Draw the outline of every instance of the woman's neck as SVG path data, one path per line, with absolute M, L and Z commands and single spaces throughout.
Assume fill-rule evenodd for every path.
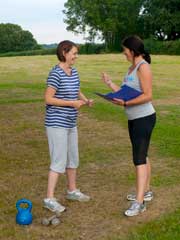
M 134 58 L 132 64 L 134 66 L 136 66 L 139 62 L 143 60 L 143 58 L 140 54 L 140 56 Z
M 72 71 L 71 65 L 67 64 L 69 63 L 64 62 L 60 62 L 59 66 L 61 67 L 66 74 L 70 76 Z
M 66 62 L 60 62 L 59 66 L 64 69 L 66 70 L 70 70 L 71 69 L 71 65 L 70 65 Z

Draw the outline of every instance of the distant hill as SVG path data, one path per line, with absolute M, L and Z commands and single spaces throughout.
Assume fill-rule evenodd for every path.
M 47 49 L 49 49 L 56 48 L 58 44 L 56 43 L 52 43 L 54 44 L 41 44 L 42 48 Z

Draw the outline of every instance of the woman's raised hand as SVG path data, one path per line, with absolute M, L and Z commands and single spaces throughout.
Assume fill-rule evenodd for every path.
M 102 73 L 102 79 L 105 84 L 109 86 L 111 86 L 109 85 L 113 82 L 112 81 L 110 77 L 107 73 L 103 72 Z

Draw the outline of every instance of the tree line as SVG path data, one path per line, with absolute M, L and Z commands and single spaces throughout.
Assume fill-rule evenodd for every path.
M 65 10 L 63 11 L 66 17 L 64 21 L 67 25 L 67 30 L 77 33 L 83 33 L 88 32 L 89 34 L 88 39 L 92 40 L 100 33 L 108 48 L 114 50 L 119 50 L 120 46 L 120 42 L 126 35 L 136 34 L 143 38 L 148 38 L 153 37 L 158 40 L 176 40 L 180 38 L 180 0 L 95 0 L 91 1 L 87 0 L 68 0 L 65 4 Z
M 136 34 L 145 39 L 159 40 L 163 42 L 168 41 L 180 40 L 180 0 L 95 0 L 91 1 L 87 0 L 67 0 L 64 6 L 65 22 L 67 25 L 67 30 L 77 33 L 88 33 L 87 42 L 93 43 L 93 40 L 99 35 L 101 39 L 105 42 L 105 47 L 97 45 L 95 48 L 94 52 L 100 51 L 105 48 L 105 51 L 119 51 L 121 47 L 120 44 L 121 40 L 128 35 Z M 32 51 L 39 49 L 44 50 L 44 46 L 38 45 L 31 32 L 23 30 L 19 25 L 8 23 L 7 24 L 1 23 L 0 26 L 0 53 L 27 51 Z M 176 47 L 179 51 L 180 45 L 179 41 L 174 45 L 172 53 L 177 52 Z M 87 45 L 81 47 L 89 52 L 89 45 Z M 171 49 L 171 44 L 169 46 Z
M 40 47 L 35 39 L 34 39 L 32 34 L 31 33 L 31 32 L 23 30 L 19 25 L 8 23 L 7 24 L 1 23 L 0 26 L 0 53 L 20 51 L 24 51 L 29 50 L 39 49 Z

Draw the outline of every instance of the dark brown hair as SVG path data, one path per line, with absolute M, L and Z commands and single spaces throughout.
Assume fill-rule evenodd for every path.
M 122 41 L 122 45 L 127 48 L 131 51 L 135 52 L 134 53 L 134 56 L 137 56 L 142 55 L 142 56 L 145 60 L 146 61 L 150 64 L 151 62 L 151 58 L 149 54 L 144 48 L 144 44 L 142 40 L 137 36 L 130 36 L 126 38 Z
M 68 40 L 63 40 L 65 41 L 60 42 L 58 45 L 56 52 L 58 58 L 61 62 L 65 62 L 66 60 L 64 56 L 64 53 L 68 53 L 73 47 L 79 48 L 78 47 L 75 43 Z

